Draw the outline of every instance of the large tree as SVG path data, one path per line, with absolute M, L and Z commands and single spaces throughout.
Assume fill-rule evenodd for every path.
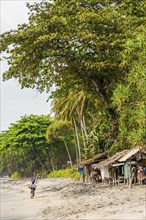
M 145 0 L 126 0 L 119 0 L 115 1 L 109 0 L 98 1 L 94 0 L 56 0 L 52 2 L 45 1 L 31 5 L 27 4 L 30 11 L 28 24 L 23 24 L 18 26 L 17 30 L 12 30 L 1 35 L 0 42 L 0 51 L 7 52 L 8 56 L 9 69 L 3 75 L 4 81 L 13 78 L 17 78 L 22 88 L 27 87 L 33 88 L 36 87 L 39 91 L 50 90 L 51 86 L 55 85 L 56 90 L 53 96 L 59 98 L 63 96 L 67 97 L 69 92 L 83 90 L 91 94 L 95 97 L 96 103 L 95 110 L 98 108 L 97 126 L 94 126 L 98 133 L 98 137 L 99 143 L 105 144 L 106 134 L 103 138 L 105 123 L 108 128 L 108 135 L 115 143 L 121 136 L 120 135 L 123 131 L 125 124 L 125 118 L 121 124 L 120 112 L 117 111 L 117 104 L 114 102 L 116 91 L 119 91 L 120 85 L 130 86 L 131 67 L 135 58 L 130 56 L 132 60 L 128 59 L 129 55 L 126 51 L 128 46 L 127 43 L 133 36 L 141 26 L 141 34 L 143 34 L 146 24 L 145 14 L 146 8 Z M 130 92 L 134 92 L 134 96 L 129 95 L 129 99 L 136 97 L 136 94 L 131 86 Z M 133 111 L 133 119 L 135 119 L 136 112 Z M 103 121 L 100 125 L 100 113 Z M 133 147 L 139 141 L 132 143 Z M 132 142 L 126 142 L 128 147 Z M 110 126 L 106 122 L 110 120 Z M 99 136 L 100 131 L 102 133 L 100 138 Z M 127 61 L 125 62 L 124 53 Z M 144 50 L 145 46 L 140 48 Z M 121 125 L 124 121 L 124 126 Z M 138 67 L 136 70 L 138 74 Z
M 0 154 L 3 165 L 4 163 L 3 169 L 10 173 L 15 171 L 19 171 L 23 175 L 27 173 L 29 175 L 35 171 L 49 170 L 50 162 L 50 154 L 51 148 L 47 142 L 45 137 L 47 128 L 51 124 L 51 120 L 50 116 L 43 116 L 32 115 L 28 116 L 24 116 L 17 122 L 11 125 L 8 130 L 4 131 L 0 136 L 0 150 L 1 150 Z
M 119 53 L 124 49 L 123 44 L 129 36 L 132 36 L 136 27 L 145 24 L 144 17 L 145 7 L 144 1 L 121 1 L 104 0 L 100 2 L 93 0 L 75 0 L 68 1 L 60 0 L 56 0 L 54 4 L 46 1 L 31 6 L 27 5 L 30 10 L 29 19 L 29 23 L 25 24 L 19 25 L 17 30 L 8 32 L 1 35 L 1 51 L 6 51 L 10 55 L 8 59 L 10 67 L 8 71 L 4 74 L 4 79 L 14 78 L 18 79 L 22 87 L 36 87 L 42 91 L 54 83 L 60 87 L 62 82 L 66 82 L 65 85 L 80 82 L 90 90 L 96 91 L 107 103 L 108 95 L 112 90 L 116 82 L 120 80 L 126 72 L 120 65 L 120 58 Z

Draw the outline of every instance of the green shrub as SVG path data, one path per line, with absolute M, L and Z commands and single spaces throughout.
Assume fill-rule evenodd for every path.
M 11 178 L 17 179 L 21 177 L 19 173 L 17 171 L 15 172 L 11 175 Z
M 72 178 L 76 180 L 80 180 L 81 176 L 81 174 L 77 171 L 76 171 L 72 174 Z
M 64 170 L 55 170 L 50 172 L 47 176 L 49 178 L 72 178 L 76 180 L 79 180 L 80 179 L 80 175 L 77 170 L 78 169 L 74 169 L 74 171 L 72 174 L 72 170 L 68 168 Z
M 49 172 L 44 171 L 42 172 L 36 172 L 36 174 L 35 175 L 39 177 L 43 177 L 43 178 L 47 177 L 48 173 Z

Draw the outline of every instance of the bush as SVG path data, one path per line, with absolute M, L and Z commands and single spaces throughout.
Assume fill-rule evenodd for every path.
M 72 178 L 76 180 L 80 180 L 81 176 L 81 175 L 77 170 L 71 175 L 71 179 Z
M 17 179 L 21 177 L 19 173 L 17 171 L 15 172 L 11 175 L 11 178 Z
M 36 172 L 36 177 L 40 177 L 44 178 L 47 177 L 48 173 L 49 172 L 44 171 L 42 172 Z
M 47 176 L 49 178 L 72 178 L 76 180 L 79 180 L 80 179 L 80 175 L 77 170 L 78 169 L 74 169 L 74 171 L 72 174 L 72 170 L 68 168 L 69 169 L 61 170 L 55 170 L 50 172 Z

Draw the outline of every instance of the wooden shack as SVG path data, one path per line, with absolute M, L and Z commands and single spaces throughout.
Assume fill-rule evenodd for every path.
M 129 150 L 129 152 L 121 158 L 119 160 L 120 163 L 123 163 L 124 169 L 124 178 L 127 183 L 127 184 L 132 185 L 132 183 L 136 183 L 135 184 L 138 182 L 140 184 L 144 184 L 142 183 L 146 182 L 146 149 L 142 148 L 139 146 L 133 149 Z
M 103 161 L 97 164 L 93 164 L 92 167 L 94 169 L 99 169 L 101 173 L 101 178 L 103 183 L 111 183 L 115 184 L 121 180 L 122 178 L 123 180 L 123 169 L 122 171 L 121 166 L 124 164 L 117 161 L 124 156 L 130 151 L 126 150 L 123 150 L 125 151 L 118 152 L 114 155 Z M 112 166 L 116 164 L 118 165 L 116 166 Z
M 105 160 L 100 162 L 97 164 L 92 164 L 92 168 L 95 169 L 99 169 L 101 173 L 101 178 L 103 183 L 107 183 L 111 184 L 112 182 L 115 186 L 115 184 L 119 184 L 121 182 L 129 184 L 140 182 L 140 184 L 142 184 L 146 182 L 146 148 L 142 148 L 138 146 L 138 147 L 135 148 L 130 150 L 126 150 L 119 152 Z M 135 166 L 135 172 L 134 170 L 133 172 L 134 168 Z
M 89 159 L 81 162 L 79 165 L 79 167 L 84 167 L 85 169 L 85 178 L 83 179 L 84 183 L 85 181 L 88 182 L 90 181 L 93 182 L 93 172 L 92 165 L 96 163 L 97 164 L 102 161 L 106 159 L 107 157 L 107 153 L 105 152 L 101 153 L 100 153 Z

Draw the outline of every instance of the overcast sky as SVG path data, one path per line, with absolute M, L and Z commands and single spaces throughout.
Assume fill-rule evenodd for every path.
M 20 119 L 21 116 L 32 114 L 42 115 L 43 114 L 49 114 L 51 109 L 50 104 L 50 102 L 46 102 L 48 95 L 47 93 L 39 94 L 37 91 L 29 89 L 25 89 L 21 90 L 20 87 L 16 81 L 17 80 L 10 80 L 6 82 L 2 82 L 2 77 L 1 79 L 1 118 L 1 131 L 4 130 L 8 129 L 11 123 L 15 123 L 16 121 Z M 29 1 L 23 0 L 15 0 L 17 1 L 11 0 L 0 0 L 1 8 L 1 33 L 8 31 L 12 29 L 16 29 L 18 24 L 24 23 L 27 22 L 28 14 L 27 16 L 28 10 L 25 6 L 26 2 L 31 2 L 28 0 Z M 1 61 L 0 72 L 1 70 L 1 75 L 8 67 L 6 61 Z

